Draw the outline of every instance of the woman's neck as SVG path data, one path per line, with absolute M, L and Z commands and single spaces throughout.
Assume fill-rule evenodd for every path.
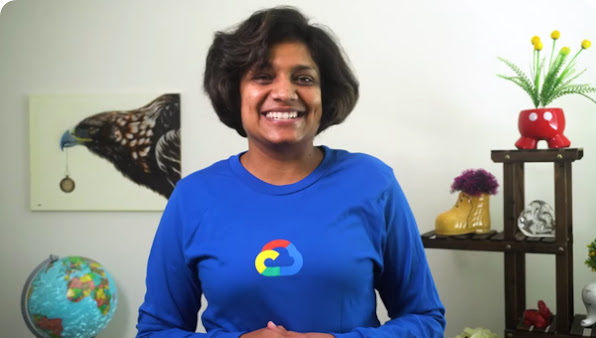
M 283 146 L 273 149 L 269 147 L 261 147 L 249 144 L 249 150 L 240 157 L 240 161 L 247 171 L 264 182 L 275 185 L 286 185 L 298 182 L 306 177 L 319 166 L 324 156 L 323 151 L 311 144 L 307 147 L 300 148 Z

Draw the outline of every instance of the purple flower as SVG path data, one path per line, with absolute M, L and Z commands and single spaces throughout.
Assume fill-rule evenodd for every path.
M 463 171 L 461 175 L 455 178 L 453 183 L 451 186 L 451 192 L 460 191 L 473 196 L 477 196 L 483 193 L 492 195 L 496 194 L 499 185 L 495 177 L 487 171 L 483 169 L 469 169 Z

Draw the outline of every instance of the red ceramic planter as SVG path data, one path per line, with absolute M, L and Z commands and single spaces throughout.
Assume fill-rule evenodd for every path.
M 518 149 L 536 149 L 539 140 L 545 140 L 548 144 L 548 148 L 564 148 L 570 146 L 570 142 L 563 134 L 565 127 L 565 117 L 562 108 L 537 108 L 535 109 L 522 110 L 519 115 L 518 126 L 521 136 L 515 144 Z

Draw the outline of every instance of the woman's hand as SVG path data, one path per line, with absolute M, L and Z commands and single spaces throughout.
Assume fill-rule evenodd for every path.
M 298 336 L 288 336 L 289 332 L 282 326 L 275 325 L 272 321 L 269 321 L 266 327 L 261 329 L 257 330 L 241 335 L 240 338 L 273 338 L 294 337 L 300 337 Z M 317 337 L 312 337 L 315 338 Z
M 297 338 L 334 338 L 334 336 L 330 334 L 320 333 L 301 333 L 287 330 L 282 326 L 275 325 L 273 322 L 269 321 L 267 327 L 254 331 L 244 334 L 239 337 L 244 338 L 284 338 L 288 337 Z

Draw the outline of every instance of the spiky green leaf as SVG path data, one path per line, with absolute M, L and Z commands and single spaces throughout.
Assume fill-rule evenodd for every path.
M 543 85 L 540 94 L 540 102 L 542 106 L 546 106 L 549 103 L 553 101 L 552 96 L 555 91 L 556 87 L 563 82 L 564 76 L 559 76 L 561 69 L 565 63 L 566 55 L 562 54 L 559 54 L 549 69 L 544 79 Z
M 515 83 L 521 87 L 525 91 L 529 94 L 535 106 L 538 107 L 539 101 L 539 97 L 538 92 L 526 74 L 518 67 L 510 61 L 504 58 L 498 57 L 498 59 L 506 64 L 517 76 L 514 77 L 510 76 L 497 75 L 500 77 L 506 79 Z
M 548 105 L 550 103 L 554 100 L 562 96 L 566 95 L 575 94 L 586 97 L 593 102 L 596 103 L 595 99 L 588 95 L 588 93 L 596 93 L 596 88 L 588 84 L 577 84 L 575 85 L 569 85 L 561 88 L 557 90 L 549 97 L 549 101 L 545 102 L 544 105 Z

